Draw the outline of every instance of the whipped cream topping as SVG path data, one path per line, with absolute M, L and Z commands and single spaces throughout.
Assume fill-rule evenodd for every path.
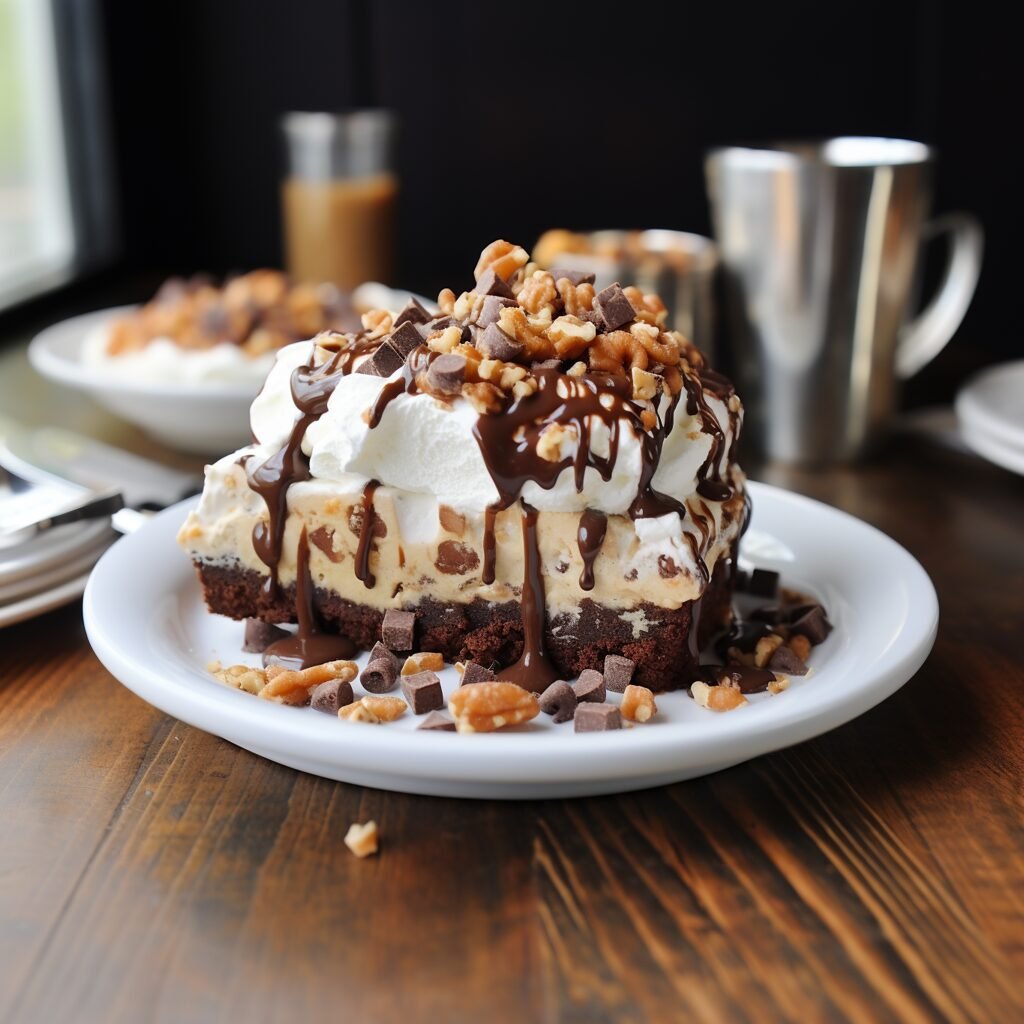
M 500 497 L 473 433 L 479 415 L 465 398 L 439 400 L 426 393 L 401 393 L 390 401 L 377 426 L 370 430 L 365 414 L 390 379 L 352 372 L 338 380 L 325 414 L 307 427 L 302 443 L 314 479 L 352 486 L 354 480 L 375 480 L 403 491 L 427 495 L 463 513 L 482 513 Z M 582 490 L 577 490 L 572 466 L 562 469 L 550 490 L 529 479 L 522 487 L 521 498 L 539 511 L 580 512 L 589 507 L 610 514 L 625 514 L 638 493 L 643 465 L 642 440 L 631 421 L 619 420 L 618 450 L 610 477 L 607 481 L 591 465 L 584 470 Z M 689 414 L 685 400 L 677 403 L 670 432 L 665 438 L 651 486 L 681 502 L 697 494 L 698 471 L 710 453 L 713 438 L 703 429 L 699 414 Z M 305 341 L 282 348 L 251 413 L 251 430 L 268 456 L 286 443 L 300 414 L 292 398 L 290 380 L 293 370 L 311 362 L 313 346 Z M 718 470 L 725 476 L 736 422 L 723 400 L 705 391 L 705 401 L 723 433 Z M 610 428 L 603 419 L 590 418 L 590 450 L 604 458 L 610 450 Z M 580 443 L 578 431 L 568 424 L 556 440 L 559 459 L 574 458 Z

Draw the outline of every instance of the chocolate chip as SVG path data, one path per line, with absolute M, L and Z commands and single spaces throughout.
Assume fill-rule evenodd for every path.
M 582 703 L 577 708 L 575 716 L 575 733 L 587 732 L 606 731 L 622 728 L 621 716 L 618 708 L 612 704 L 602 703 Z
M 605 701 L 606 695 L 606 687 L 603 675 L 596 670 L 588 669 L 582 672 L 577 680 L 573 685 L 573 690 L 579 702 L 591 702 L 600 703 Z
M 574 716 L 578 701 L 575 693 L 570 685 L 562 680 L 557 680 L 548 686 L 539 697 L 539 705 L 542 712 L 553 716 L 554 722 L 560 723 L 570 720 Z
M 833 627 L 827 618 L 824 609 L 821 605 L 813 605 L 798 618 L 791 622 L 790 630 L 794 634 L 806 636 L 812 645 L 820 644 L 827 638 Z
M 361 363 L 356 372 L 363 374 L 368 374 L 381 377 L 388 377 L 404 364 L 404 356 L 389 342 L 385 342 L 374 352 L 372 356 Z
M 369 664 L 380 659 L 392 661 L 395 666 L 396 672 L 401 669 L 402 659 L 386 647 L 382 642 L 378 641 L 371 650 L 367 662 Z
M 472 661 L 465 662 L 461 685 L 466 685 L 479 682 L 492 681 L 496 679 L 496 674 L 491 669 Z
M 403 361 L 407 358 L 409 354 L 421 345 L 423 341 L 421 334 L 412 322 L 407 321 L 394 329 L 387 340 L 401 356 Z
M 503 308 L 517 306 L 515 300 L 503 296 L 493 295 L 485 298 L 482 304 L 480 313 L 475 325 L 482 329 L 498 322 Z
M 290 635 L 286 631 L 274 625 L 255 618 L 245 619 L 243 651 L 251 653 L 261 653 L 273 643 Z
M 340 708 L 350 705 L 355 700 L 351 683 L 339 680 L 330 680 L 315 687 L 311 696 L 311 706 L 318 711 L 336 716 Z
M 360 680 L 363 686 L 369 693 L 378 694 L 387 693 L 394 689 L 398 680 L 398 669 L 392 660 L 380 658 L 369 662 L 360 675 Z
M 595 272 L 576 271 L 562 268 L 553 268 L 549 272 L 556 282 L 562 279 L 568 279 L 572 285 L 577 286 L 583 283 L 593 284 L 595 281 Z
M 445 315 L 434 319 L 419 327 L 421 335 L 424 336 L 443 330 L 458 323 L 454 317 L 449 315 Z
M 622 693 L 631 682 L 635 669 L 635 662 L 622 656 L 610 654 L 606 656 L 604 663 L 604 681 L 609 691 Z
M 479 556 L 473 548 L 460 542 L 449 540 L 439 543 L 435 567 L 442 573 L 448 575 L 464 575 L 474 571 L 478 568 L 480 561 Z
M 776 597 L 778 589 L 779 573 L 774 571 L 762 569 L 754 569 L 747 578 L 745 582 L 744 591 L 752 596 L 772 599 Z
M 407 322 L 415 324 L 424 324 L 431 320 L 431 314 L 414 298 L 411 296 L 405 307 L 398 313 L 393 322 L 393 327 L 396 328 Z
M 459 393 L 465 379 L 466 361 L 465 357 L 452 353 L 448 353 L 439 356 L 430 363 L 426 374 L 428 384 L 433 390 L 445 395 L 453 395 Z
M 599 312 L 608 331 L 616 330 L 631 322 L 635 317 L 635 311 L 617 281 L 598 293 L 594 299 L 594 308 Z
M 431 711 L 423 720 L 417 728 L 417 731 L 423 730 L 430 731 L 456 731 L 456 727 L 454 721 L 442 712 L 438 711 Z
M 494 272 L 493 268 L 488 268 L 481 276 L 473 289 L 478 295 L 495 296 L 501 296 L 507 298 L 514 298 L 512 290 L 507 283 Z
M 768 664 L 771 670 L 785 675 L 802 676 L 807 674 L 808 668 L 805 662 L 788 646 L 782 644 L 773 654 Z
M 401 686 L 403 694 L 414 714 L 418 715 L 437 710 L 444 706 L 444 700 L 440 680 L 436 673 L 428 669 L 417 673 L 401 677 Z
M 385 612 L 383 619 L 381 637 L 384 644 L 390 651 L 401 652 L 408 652 L 413 649 L 415 620 L 415 612 L 390 609 Z
M 521 353 L 523 348 L 522 344 L 502 331 L 496 323 L 492 323 L 481 332 L 474 332 L 474 344 L 477 349 L 484 357 L 506 361 L 514 361 Z

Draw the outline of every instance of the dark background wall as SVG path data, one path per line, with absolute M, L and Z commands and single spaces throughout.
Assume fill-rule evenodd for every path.
M 674 227 L 709 233 L 701 157 L 714 144 L 845 134 L 894 135 L 921 139 L 939 147 L 936 210 L 967 208 L 981 216 L 987 231 L 986 264 L 977 296 L 950 361 L 1014 354 L 1024 347 L 1015 319 L 1023 161 L 1011 114 L 1022 98 L 1018 42 L 987 4 L 864 0 L 805 3 L 488 3 L 332 0 L 179 0 L 154 21 L 154 6 L 126 0 L 104 0 L 104 14 L 124 225 L 126 265 L 159 271 L 227 270 L 281 262 L 278 185 L 283 167 L 277 119 L 285 110 L 384 105 L 400 113 L 400 229 L 398 283 L 427 292 L 467 283 L 475 253 L 499 234 L 529 245 L 546 227 Z

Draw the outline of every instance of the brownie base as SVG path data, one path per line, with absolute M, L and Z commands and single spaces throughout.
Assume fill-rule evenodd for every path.
M 635 637 L 633 622 L 623 618 L 619 610 L 582 598 L 578 616 L 560 615 L 546 621 L 545 638 L 547 652 L 565 678 L 572 679 L 588 668 L 602 670 L 606 654 L 618 654 L 635 661 L 634 682 L 659 692 L 688 686 L 697 675 L 700 648 L 730 620 L 733 583 L 732 560 L 720 559 L 701 602 L 688 602 L 675 611 L 644 602 L 630 613 L 643 612 L 646 629 Z M 416 612 L 416 649 L 441 653 L 448 662 L 472 660 L 485 665 L 510 665 L 520 657 L 524 643 L 519 601 L 492 603 L 478 599 L 456 605 L 427 598 L 408 608 Z M 267 576 L 250 569 L 199 562 L 195 563 L 209 610 L 236 619 L 257 618 L 274 623 L 295 622 L 295 586 L 278 587 L 274 594 L 265 587 Z M 316 588 L 313 604 L 325 629 L 349 637 L 361 649 L 370 649 L 380 638 L 384 611 L 342 599 L 332 591 Z M 700 606 L 697 625 L 699 644 L 690 643 L 696 603 Z

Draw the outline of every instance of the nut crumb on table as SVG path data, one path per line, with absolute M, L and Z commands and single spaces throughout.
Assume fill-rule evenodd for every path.
M 347 832 L 344 841 L 346 845 L 355 856 L 362 858 L 378 853 L 379 841 L 378 826 L 374 820 L 364 823 L 352 823 Z

